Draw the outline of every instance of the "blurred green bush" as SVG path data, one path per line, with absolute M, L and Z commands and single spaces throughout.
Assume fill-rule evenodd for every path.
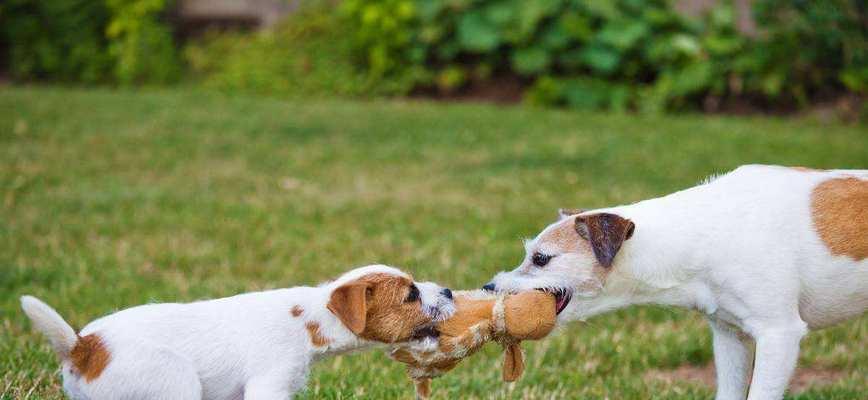
M 376 79 L 359 64 L 353 63 L 351 33 L 334 12 L 334 7 L 323 1 L 310 2 L 277 26 L 270 30 L 250 33 L 230 32 L 212 32 L 186 46 L 184 56 L 194 80 L 207 86 L 227 90 L 241 90 L 259 93 L 299 96 L 334 95 L 355 96 L 393 93 L 397 91 L 389 81 Z
M 565 105 L 576 108 L 635 109 L 655 111 L 696 107 L 714 108 L 731 98 L 799 105 L 815 97 L 844 90 L 864 94 L 868 85 L 868 39 L 865 2 L 858 0 L 830 0 L 819 2 L 799 0 L 757 0 L 755 12 L 762 32 L 750 38 L 736 31 L 732 4 L 724 1 L 701 18 L 691 19 L 678 14 L 666 0 L 344 0 L 341 9 L 354 43 L 354 53 L 376 79 L 406 82 L 400 89 L 431 85 L 445 91 L 506 74 L 522 77 L 531 86 L 525 98 L 532 103 Z
M 417 90 L 450 94 L 475 87 L 496 86 L 504 79 L 521 84 L 526 102 L 584 109 L 637 110 L 653 112 L 690 109 L 716 110 L 732 104 L 789 109 L 851 93 L 864 97 L 868 91 L 868 8 L 864 0 L 754 0 L 754 13 L 759 30 L 751 37 L 737 31 L 733 4 L 724 0 L 701 17 L 687 17 L 675 11 L 670 0 L 342 0 L 307 0 L 302 8 L 272 30 L 248 33 L 214 32 L 184 46 L 182 55 L 192 79 L 217 88 L 289 95 L 404 95 Z M 7 45 L 13 78 L 90 82 L 161 83 L 174 81 L 184 72 L 169 27 L 162 18 L 171 0 L 7 0 L 0 5 L 0 33 Z
M 5 0 L 0 6 L 0 39 L 8 45 L 8 64 L 12 77 L 21 80 L 39 79 L 57 81 L 92 83 L 103 82 L 116 82 L 124 84 L 143 83 L 165 83 L 174 81 L 180 76 L 181 68 L 169 26 L 160 17 L 170 5 L 168 0 Z
M 868 91 L 868 2 L 857 0 L 832 0 L 816 1 L 794 0 L 763 0 L 757 2 L 756 17 L 760 25 L 767 28 L 767 32 L 759 43 L 742 56 L 741 64 L 747 71 L 746 78 L 756 80 L 746 82 L 771 98 L 782 97 L 792 98 L 804 103 L 824 89 L 842 87 L 852 92 L 864 94 Z

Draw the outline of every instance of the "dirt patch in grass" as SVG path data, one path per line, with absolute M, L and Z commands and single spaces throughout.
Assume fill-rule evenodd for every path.
M 472 81 L 463 87 L 453 90 L 443 90 L 436 87 L 422 88 L 413 91 L 409 97 L 413 98 L 430 99 L 453 102 L 478 102 L 500 104 L 516 104 L 521 102 L 525 91 L 531 82 L 516 76 L 501 76 L 493 79 Z
M 713 388 L 715 385 L 715 372 L 713 364 L 708 364 L 704 366 L 688 365 L 683 365 L 673 370 L 654 370 L 648 371 L 645 375 L 646 380 L 657 380 L 671 383 L 679 381 L 696 383 Z M 799 367 L 790 384 L 790 392 L 795 393 L 801 392 L 813 386 L 822 386 L 834 383 L 845 378 L 847 375 L 845 371 L 819 367 Z

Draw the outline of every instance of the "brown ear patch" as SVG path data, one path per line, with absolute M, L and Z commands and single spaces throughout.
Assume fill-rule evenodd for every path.
M 868 180 L 864 180 L 853 177 L 831 179 L 823 182 L 816 186 L 812 192 L 811 207 L 813 223 L 816 231 L 823 242 L 834 256 L 847 256 L 857 261 L 868 258 Z
M 86 382 L 90 382 L 99 377 L 108 364 L 111 358 L 110 354 L 99 336 L 95 334 L 91 334 L 83 337 L 79 337 L 76 343 L 70 353 L 70 360 L 75 370 L 79 374 L 84 378 Z
M 355 334 L 359 334 L 363 332 L 366 326 L 367 305 L 366 302 L 366 292 L 369 287 L 367 283 L 363 282 L 351 282 L 335 289 L 332 293 L 326 308 L 333 313 L 343 324 Z
M 304 311 L 303 308 L 298 305 L 294 305 L 291 309 L 291 315 L 294 317 L 299 317 L 303 312 Z
M 578 234 L 590 242 L 594 254 L 598 261 L 603 267 L 608 268 L 612 266 L 614 259 L 621 247 L 624 241 L 632 237 L 635 227 L 634 223 L 630 220 L 614 214 L 606 213 L 600 213 L 577 217 L 575 221 L 575 228 Z
M 331 341 L 330 339 L 322 335 L 319 323 L 312 321 L 306 323 L 305 327 L 307 330 L 312 344 L 317 347 L 322 347 L 328 345 Z

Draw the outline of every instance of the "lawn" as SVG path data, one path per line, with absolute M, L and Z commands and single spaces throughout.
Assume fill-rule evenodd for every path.
M 662 195 L 747 162 L 842 168 L 868 168 L 868 128 L 856 125 L 831 125 L 805 119 L 749 118 L 693 116 L 665 117 L 555 111 L 519 107 L 398 101 L 282 100 L 228 96 L 192 90 L 128 91 L 0 87 L 0 399 L 61 399 L 57 363 L 44 340 L 32 331 L 17 303 L 20 294 L 35 294 L 53 305 L 76 327 L 111 311 L 147 302 L 189 301 L 250 291 L 322 282 L 354 266 L 377 262 L 398 265 L 424 280 L 434 280 L 454 288 L 477 288 L 496 272 L 517 264 L 524 253 L 520 243 L 554 219 L 557 207 L 599 207 Z M 528 369 L 518 383 L 500 383 L 499 352 L 494 344 L 433 384 L 436 398 L 535 398 L 688 399 L 712 397 L 713 389 L 697 380 L 661 379 L 690 375 L 711 362 L 710 335 L 700 314 L 652 306 L 625 310 L 566 327 L 553 338 L 525 345 Z M 807 336 L 800 363 L 813 383 L 791 399 L 868 399 L 868 316 Z M 412 388 L 401 367 L 378 350 L 328 359 L 316 365 L 303 398 L 412 398 Z

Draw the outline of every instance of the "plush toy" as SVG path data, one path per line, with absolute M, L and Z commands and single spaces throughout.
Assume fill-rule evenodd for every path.
M 479 291 L 454 292 L 456 310 L 452 317 L 420 333 L 419 339 L 398 345 L 391 350 L 390 357 L 407 365 L 408 376 L 415 382 L 417 399 L 427 399 L 430 394 L 430 380 L 452 369 L 463 359 L 473 354 L 489 341 L 496 341 L 504 347 L 503 380 L 509 382 L 514 381 L 520 377 L 524 368 L 524 361 L 520 344 L 521 340 L 537 340 L 549 335 L 556 323 L 555 300 L 553 295 L 539 291 L 529 291 L 508 295 Z

